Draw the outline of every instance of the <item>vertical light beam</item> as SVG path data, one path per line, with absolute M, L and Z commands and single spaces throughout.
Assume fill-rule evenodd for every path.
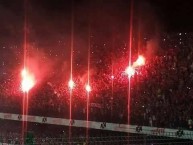
M 26 69 L 27 61 L 27 0 L 24 0 L 24 27 L 23 31 L 24 30 L 23 34 L 24 38 L 23 43 L 23 49 L 24 55 L 23 66 L 24 70 Z M 26 119 L 26 113 L 27 109 L 26 111 L 27 106 L 26 103 L 26 99 L 28 99 L 27 96 L 26 92 L 23 93 L 22 109 L 22 114 L 24 117 L 22 123 L 22 136 L 23 140 L 22 144 L 24 144 L 25 133 L 27 130 L 27 121 L 25 121 Z
M 114 52 L 114 48 L 115 42 L 114 34 L 113 32 L 112 43 L 112 51 L 111 55 L 112 53 L 111 58 L 111 65 L 112 63 L 111 70 L 111 121 L 113 121 L 113 108 L 114 94 L 114 54 L 113 56 Z
M 87 95 L 87 104 L 86 115 L 87 113 L 86 117 L 87 115 L 86 120 L 87 120 L 86 131 L 86 143 L 89 144 L 89 109 L 90 95 L 91 88 L 90 85 L 90 40 L 91 42 L 90 37 L 91 33 L 89 32 L 91 31 L 90 28 L 90 21 L 89 19 L 89 23 L 88 38 L 88 56 L 87 60 L 88 58 L 88 64 L 87 62 L 88 67 L 87 70 L 88 68 L 87 73 L 88 71 L 87 76 L 87 83 L 86 87 Z
M 70 90 L 70 106 L 69 111 L 70 109 L 69 114 L 70 123 L 69 128 L 69 142 L 71 145 L 71 137 L 72 131 L 71 133 L 72 121 L 72 90 L 74 89 L 72 89 L 74 85 L 73 79 L 72 74 L 73 76 L 73 59 L 74 43 L 74 10 L 73 6 L 74 8 L 74 4 L 73 0 L 72 0 L 71 11 L 71 45 L 70 60 L 70 78 L 69 85 L 71 89 Z
M 133 31 L 133 0 L 131 0 L 130 3 L 130 22 L 129 37 L 129 66 L 131 66 L 131 62 L 132 48 L 132 39 L 133 41 L 132 37 L 133 39 L 133 33 L 132 35 Z M 131 90 L 131 77 L 129 77 L 128 92 L 128 126 L 130 123 L 130 104 Z

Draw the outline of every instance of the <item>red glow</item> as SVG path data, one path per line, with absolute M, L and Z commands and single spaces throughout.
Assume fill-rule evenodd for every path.
M 68 83 L 69 88 L 72 89 L 74 88 L 75 84 L 73 81 L 74 80 L 70 80 Z
M 21 73 L 22 78 L 21 87 L 23 92 L 29 92 L 30 88 L 31 90 L 35 84 L 35 80 L 33 75 L 29 73 L 29 71 L 25 69 L 23 69 Z
M 111 79 L 114 79 L 114 75 L 113 76 L 112 74 Z
M 130 77 L 134 75 L 135 73 L 135 69 L 133 67 L 129 66 L 128 66 L 125 71 L 127 73 L 128 77 Z
M 134 62 L 133 66 L 135 67 L 145 65 L 145 58 L 141 55 L 139 55 L 137 60 Z
M 89 84 L 87 84 L 86 87 L 86 91 L 89 92 L 91 91 L 91 88 Z

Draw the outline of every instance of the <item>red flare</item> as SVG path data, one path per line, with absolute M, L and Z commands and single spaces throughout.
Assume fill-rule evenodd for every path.
M 75 84 L 73 80 L 70 80 L 68 83 L 69 88 L 72 90 L 74 88 Z
M 23 69 L 21 73 L 22 80 L 21 84 L 21 88 L 23 92 L 29 92 L 31 88 L 32 89 L 33 88 L 35 84 L 35 80 L 34 76 L 30 73 L 29 72 L 28 70 L 24 69 Z
M 86 91 L 89 92 L 91 91 L 91 88 L 89 84 L 87 84 L 86 87 Z
M 145 58 L 141 55 L 139 55 L 137 60 L 135 61 L 133 65 L 134 67 L 141 66 L 145 65 Z
M 125 71 L 128 76 L 129 77 L 133 76 L 135 73 L 135 69 L 133 67 L 129 66 L 128 66 Z

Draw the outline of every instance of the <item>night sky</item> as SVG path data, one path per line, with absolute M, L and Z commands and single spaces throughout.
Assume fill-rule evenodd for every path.
M 113 31 L 121 31 L 120 28 L 124 33 L 129 24 L 129 14 L 130 2 L 127 0 L 91 0 L 93 1 L 85 0 L 74 0 L 74 27 L 76 33 L 81 35 L 81 33 L 86 31 L 89 23 L 91 23 L 91 28 L 95 33 L 97 30 L 97 35 L 107 35 Z M 58 37 L 63 37 L 67 36 L 71 29 L 71 14 L 72 2 L 69 0 L 68 1 L 64 0 L 28 0 L 27 8 L 27 12 L 28 26 L 31 40 L 32 39 L 41 37 L 41 42 L 44 42 L 50 38 L 50 40 L 58 39 Z M 191 0 L 185 0 L 187 1 L 179 0 L 172 1 L 162 0 L 139 0 L 134 2 L 134 16 L 136 20 L 134 24 L 138 25 L 138 22 L 141 21 L 141 25 L 146 25 L 146 21 L 150 21 L 147 23 L 155 23 L 155 21 L 159 28 L 160 26 L 162 31 L 171 32 L 186 31 L 188 32 L 193 30 L 193 13 L 192 4 Z M 17 1 L 9 0 L 0 0 L 0 17 L 1 21 L 0 26 L 0 32 L 1 40 L 4 38 L 10 40 L 22 37 L 23 20 L 24 16 L 24 0 L 15 0 Z M 145 21 L 145 24 L 142 23 Z
M 188 32 L 192 32 L 193 30 L 193 11 L 192 6 L 193 2 L 190 0 L 182 1 L 184 0 L 178 0 L 172 1 L 174 0 L 169 1 L 165 0 L 149 0 L 149 1 L 152 6 L 156 11 L 158 17 L 163 23 L 167 31 L 172 32 L 177 32 L 181 31 Z
M 138 5 L 148 4 L 156 16 L 160 21 L 166 30 L 171 31 L 192 31 L 192 27 L 193 22 L 192 18 L 193 16 L 192 1 L 190 0 L 182 1 L 184 0 L 167 1 L 169 0 L 139 0 L 134 2 L 136 6 L 134 11 L 138 11 Z M 40 19 L 44 19 L 41 21 L 47 21 L 47 22 L 51 20 L 61 24 L 61 25 L 65 25 L 61 22 L 63 22 L 67 16 L 71 13 L 71 1 L 61 0 L 40 0 L 42 1 L 36 0 L 28 0 L 28 8 L 29 18 L 31 18 L 31 21 L 36 21 L 37 23 L 35 27 L 39 27 L 38 22 L 41 23 Z M 129 0 L 93 0 L 89 2 L 89 0 L 74 0 L 74 11 L 81 11 L 83 17 L 88 14 L 89 4 L 90 3 L 92 9 L 91 12 L 95 11 L 101 12 L 102 8 L 107 11 L 104 13 L 111 15 L 111 10 L 115 12 L 115 13 L 119 13 L 119 17 L 126 18 L 127 14 L 124 15 L 123 13 L 129 12 Z M 1 25 L 1 35 L 3 30 L 6 31 L 6 25 L 10 22 L 17 25 L 17 21 L 21 21 L 21 16 L 23 16 L 24 0 L 15 0 L 17 1 L 9 0 L 0 0 L 0 7 L 1 15 L 0 13 L 1 22 L 0 27 Z M 61 20 L 56 20 L 59 19 Z M 80 18 L 83 19 L 85 18 Z

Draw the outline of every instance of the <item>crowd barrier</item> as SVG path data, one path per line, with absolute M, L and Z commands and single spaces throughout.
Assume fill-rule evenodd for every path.
M 97 129 L 111 131 L 123 132 L 132 133 L 142 134 L 158 136 L 170 137 L 184 139 L 189 139 L 193 140 L 193 131 L 178 129 L 163 128 L 144 126 L 132 125 L 124 124 L 120 124 L 104 122 L 87 121 L 83 120 L 73 120 L 61 118 L 57 118 L 41 116 L 35 116 L 29 115 L 27 116 L 19 114 L 4 113 L 0 113 L 0 119 L 14 120 L 17 121 L 25 121 L 39 123 L 50 124 L 67 126 L 80 127 L 85 127 L 86 129 L 87 125 L 90 129 Z

